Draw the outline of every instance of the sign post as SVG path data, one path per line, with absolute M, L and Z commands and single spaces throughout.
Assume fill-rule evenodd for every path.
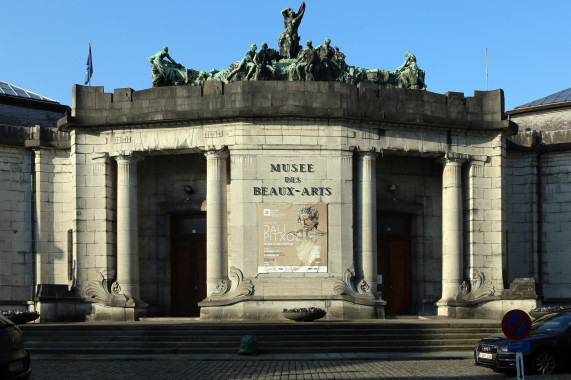
M 516 360 L 517 380 L 524 380 L 524 373 L 523 356 L 522 352 L 531 350 L 528 341 L 523 342 L 519 341 L 524 338 L 529 334 L 531 327 L 531 320 L 528 314 L 522 310 L 514 309 L 505 314 L 502 320 L 502 331 L 510 340 L 508 343 L 508 350 L 511 352 L 516 352 Z

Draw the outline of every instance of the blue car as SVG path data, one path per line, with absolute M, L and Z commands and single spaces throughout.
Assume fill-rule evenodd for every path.
M 524 360 L 525 369 L 526 373 L 551 374 L 564 368 L 568 368 L 571 356 L 571 309 L 565 309 L 547 314 L 533 321 L 530 333 L 527 337 L 519 341 Z M 477 343 L 474 353 L 476 365 L 488 367 L 498 371 L 516 371 L 516 365 L 515 352 L 511 352 L 509 348 L 510 339 L 501 333 L 484 338 Z
M 31 374 L 30 363 L 30 358 L 28 353 L 23 346 L 22 331 L 11 321 L 0 314 L 0 379 L 9 380 L 22 380 L 29 379 Z

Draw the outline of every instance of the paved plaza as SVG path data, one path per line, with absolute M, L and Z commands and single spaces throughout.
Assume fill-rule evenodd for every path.
M 141 360 L 52 360 L 38 359 L 32 360 L 33 374 L 31 379 L 103 379 L 107 380 L 118 379 L 122 380 L 167 379 L 375 379 L 379 378 L 388 379 L 512 379 L 515 377 L 496 373 L 488 369 L 474 366 L 472 359 L 424 360 L 350 359 L 326 360 L 260 360 L 253 357 L 246 360 L 195 360 L 181 359 Z M 567 377 L 552 376 L 548 379 L 562 379 Z

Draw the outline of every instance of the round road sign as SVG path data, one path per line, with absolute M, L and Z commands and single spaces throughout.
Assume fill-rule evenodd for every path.
M 504 315 L 503 319 L 501 324 L 503 333 L 510 339 L 519 340 L 524 338 L 528 335 L 531 328 L 531 320 L 528 314 L 521 310 L 516 309 L 510 311 Z

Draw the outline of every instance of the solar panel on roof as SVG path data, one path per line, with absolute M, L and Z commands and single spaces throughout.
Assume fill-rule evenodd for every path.
M 29 96 L 26 92 L 19 89 L 15 89 L 15 93 L 20 96 L 23 97 L 29 97 Z
M 527 103 L 514 108 L 517 109 L 531 107 L 536 106 L 563 102 L 571 100 L 571 88 L 569 88 L 556 93 Z
M 51 102 L 58 103 L 58 102 L 54 100 L 26 90 L 2 81 L 0 81 L 0 94 L 20 97 L 30 99 L 30 98 L 35 99 Z

